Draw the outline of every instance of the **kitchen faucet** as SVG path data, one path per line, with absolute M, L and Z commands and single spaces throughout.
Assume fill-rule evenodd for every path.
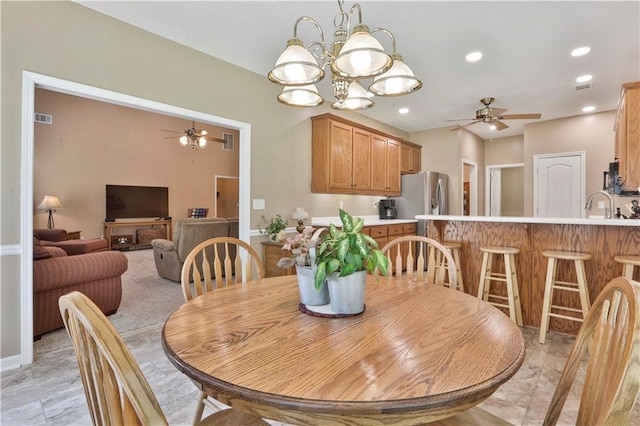
M 602 190 L 595 192 L 590 195 L 587 202 L 585 206 L 585 210 L 592 210 L 592 200 L 596 194 L 602 194 L 608 198 L 609 202 L 609 206 L 608 210 L 605 206 L 605 218 L 611 219 L 613 214 L 614 206 L 614 201 L 612 196 L 606 191 Z

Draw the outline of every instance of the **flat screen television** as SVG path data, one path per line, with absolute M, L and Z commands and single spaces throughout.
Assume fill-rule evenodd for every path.
M 162 187 L 139 186 L 117 185 L 112 185 L 106 184 L 106 218 L 111 219 L 134 218 L 157 218 L 169 216 L 168 197 L 168 187 Z

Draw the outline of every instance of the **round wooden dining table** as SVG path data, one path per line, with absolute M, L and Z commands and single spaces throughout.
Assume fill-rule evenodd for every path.
M 296 275 L 263 279 L 222 288 L 195 298 L 181 306 L 167 319 L 162 332 L 163 349 L 173 365 L 218 400 L 237 409 L 265 418 L 300 425 L 353 424 L 421 424 L 447 417 L 476 405 L 488 397 L 503 383 L 515 374 L 524 360 L 525 344 L 521 331 L 507 316 L 491 305 L 461 292 L 448 288 L 417 282 L 368 276 L 364 313 L 348 317 L 326 317 L 311 315 L 301 310 Z

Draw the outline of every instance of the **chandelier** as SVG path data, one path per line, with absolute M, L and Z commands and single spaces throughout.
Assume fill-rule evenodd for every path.
M 339 12 L 334 19 L 334 40 L 327 51 L 323 30 L 316 20 L 307 16 L 300 17 L 295 23 L 293 37 L 287 41 L 286 48 L 277 61 L 274 69 L 268 73 L 268 80 L 285 87 L 276 99 L 285 105 L 299 107 L 314 107 L 324 103 L 315 84 L 325 77 L 325 66 L 329 66 L 331 77 L 331 84 L 335 101 L 331 104 L 332 108 L 340 110 L 362 110 L 374 106 L 373 96 L 398 96 L 412 93 L 422 87 L 422 82 L 416 78 L 410 68 L 404 63 L 401 55 L 396 52 L 395 38 L 391 32 L 383 28 L 376 28 L 370 31 L 368 26 L 362 23 L 362 14 L 360 5 L 356 2 L 347 14 L 343 8 L 344 0 L 338 0 Z M 319 32 L 320 41 L 315 41 L 306 47 L 297 36 L 298 24 L 304 21 L 312 23 Z M 387 54 L 378 40 L 371 35 L 377 32 L 386 34 L 392 39 L 392 55 Z M 357 8 L 358 24 L 354 25 L 349 37 L 349 31 L 352 17 Z M 367 91 L 361 83 L 363 79 L 374 78 Z

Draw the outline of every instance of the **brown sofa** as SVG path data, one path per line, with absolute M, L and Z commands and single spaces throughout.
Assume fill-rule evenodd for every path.
M 108 250 L 108 245 L 106 239 L 69 239 L 66 230 L 62 229 L 35 229 L 34 234 L 40 239 L 43 246 L 49 245 L 58 247 L 64 250 L 68 256 L 98 252 Z
M 184 261 L 193 248 L 200 243 L 208 239 L 216 237 L 233 237 L 238 238 L 238 220 L 234 218 L 232 219 L 218 218 L 182 218 L 177 220 L 173 234 L 173 241 L 162 239 L 157 239 L 150 241 L 154 251 L 154 258 L 157 270 L 160 276 L 177 282 L 181 282 L 181 272 Z
M 64 326 L 58 306 L 59 297 L 71 291 L 76 290 L 86 294 L 107 316 L 117 312 L 121 301 L 122 291 L 121 275 L 128 269 L 128 259 L 124 254 L 114 251 L 109 251 L 72 256 L 68 256 L 64 250 L 58 247 L 40 245 L 38 239 L 34 237 L 33 288 L 33 333 L 36 340 L 44 333 L 60 328 Z

